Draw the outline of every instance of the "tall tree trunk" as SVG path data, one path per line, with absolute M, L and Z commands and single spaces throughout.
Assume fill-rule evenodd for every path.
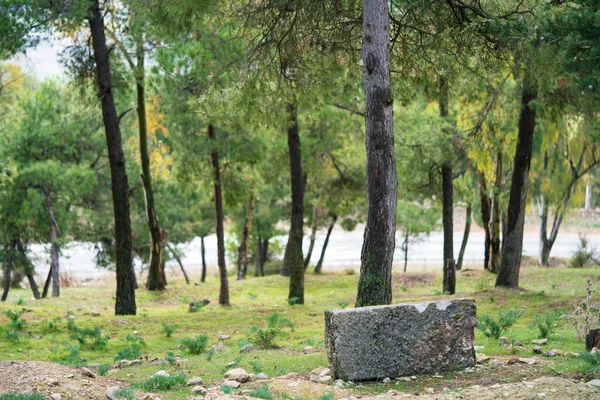
M 290 277 L 289 294 L 288 298 L 296 298 L 296 304 L 304 304 L 304 260 L 302 252 L 304 208 L 303 200 L 304 190 L 302 168 L 301 151 L 296 106 L 292 104 L 288 104 L 288 127 L 287 132 L 290 166 L 292 203 L 292 207 L 290 229 L 281 272 L 282 275 L 287 276 L 288 271 Z
M 490 272 L 494 273 L 498 273 L 500 266 L 501 255 L 500 252 L 500 215 L 501 211 L 500 196 L 502 187 L 503 167 L 503 153 L 499 150 L 496 157 L 495 180 L 493 190 L 491 229 L 491 265 Z
M 485 174 L 480 170 L 477 171 L 478 180 L 479 192 L 481 207 L 481 214 L 484 231 L 485 235 L 484 250 L 484 270 L 490 270 L 490 245 L 491 247 L 490 222 L 491 214 L 490 199 L 488 195 Z
M 2 296 L 0 301 L 5 302 L 7 298 L 11 283 L 12 263 L 13 265 L 14 252 L 15 244 L 11 241 L 8 247 L 7 256 L 4 273 L 4 283 Z
M 526 66 L 523 82 L 521 109 L 519 120 L 518 138 L 515 153 L 511 187 L 508 209 L 506 232 L 502 247 L 502 258 L 496 281 L 496 286 L 515 288 L 519 285 L 519 274 L 522 252 L 524 223 L 529 182 L 529 177 L 536 112 L 530 103 L 537 98 L 537 91 L 534 87 L 528 66 Z
M 308 266 L 309 265 L 313 250 L 316 238 L 317 226 L 317 209 L 316 205 L 313 205 L 311 232 L 309 248 L 306 256 L 304 260 L 304 265 L 305 271 Z
M 388 2 L 379 0 L 363 0 L 362 50 L 366 124 L 367 180 L 367 198 L 368 206 L 363 245 L 361 253 L 361 266 L 356 303 L 357 307 L 386 304 L 390 304 L 392 300 L 392 268 L 395 245 L 397 174 L 394 147 L 393 112 L 393 99 L 390 81 L 390 26 Z
M 325 252 L 327 248 L 330 237 L 331 234 L 338 217 L 336 213 L 331 216 L 332 217 L 331 221 L 329 225 L 325 239 L 319 260 L 315 268 L 315 273 L 319 274 L 320 273 L 321 273 L 324 260 Z
M 586 211 L 591 209 L 592 201 L 592 184 L 588 182 L 586 186 L 585 206 Z
M 244 225 L 241 238 L 240 245 L 238 248 L 238 263 L 237 280 L 242 280 L 246 278 L 247 271 L 248 267 L 248 241 L 249 237 L 252 227 L 252 222 L 253 206 L 254 198 L 251 194 L 249 201 Z
M 49 268 L 47 278 L 45 281 L 43 289 L 42 298 L 47 298 L 48 293 L 51 281 L 52 281 L 52 268 Z
M 544 266 L 548 266 L 551 250 L 555 242 L 574 189 L 576 182 L 581 176 L 574 173 L 562 201 L 561 205 L 556 209 L 549 237 L 546 235 L 547 229 L 548 205 L 547 203 L 548 199 L 544 195 L 545 213 L 545 221 L 542 221 L 542 215 L 540 215 L 540 253 L 538 261 Z
M 52 204 L 52 200 L 49 186 L 45 183 L 41 189 L 45 199 L 45 207 L 48 214 L 51 250 L 51 260 L 52 282 L 52 297 L 60 297 L 60 282 L 59 259 L 59 246 L 57 242 L 59 229 L 55 218 Z
M 117 284 L 115 310 L 116 315 L 136 315 L 135 290 L 135 277 L 132 266 L 132 239 L 129 200 L 129 191 L 125 160 L 123 151 L 119 126 L 119 119 L 115 106 L 113 89 L 110 72 L 109 53 L 106 42 L 102 12 L 98 0 L 91 0 L 89 23 L 93 42 L 93 49 L 96 68 L 96 74 L 102 108 L 111 174 L 111 181 L 115 222 L 116 256 L 116 266 Z
M 181 258 L 174 248 L 167 244 L 167 246 L 173 257 L 179 265 L 182 272 L 186 281 L 186 284 L 191 284 L 191 282 L 187 273 L 183 265 Z
M 17 241 L 17 248 L 21 262 L 24 267 L 25 273 L 31 288 L 33 295 L 35 299 L 40 299 L 40 295 L 38 287 L 34 277 L 35 268 L 27 256 L 26 251 L 21 241 Z
M 403 243 L 402 245 L 402 249 L 404 253 L 404 267 L 403 272 L 406 273 L 407 269 L 408 256 L 409 244 L 409 235 L 408 230 L 406 230 Z
M 460 250 L 456 266 L 456 270 L 461 270 L 467 245 L 470 232 L 470 229 L 472 221 L 472 206 L 471 202 L 468 202 L 466 210 L 466 219 L 464 232 Z
M 216 134 L 214 125 L 209 125 L 208 130 L 208 134 L 213 146 L 211 153 L 212 162 L 214 177 L 215 205 L 216 215 L 216 227 L 218 259 L 218 264 L 220 280 L 220 285 L 219 304 L 224 305 L 229 305 L 229 292 L 227 272 L 225 257 L 224 230 L 224 218 L 222 198 L 222 192 L 220 174 L 219 157 L 216 145 Z
M 205 253 L 206 255 L 205 238 L 201 236 L 201 249 L 202 267 L 201 278 L 201 282 L 204 283 L 206 279 L 207 269 L 206 260 Z
M 151 251 L 148 270 L 148 276 L 146 286 L 147 290 L 159 291 L 165 289 L 164 272 L 161 273 L 164 245 L 161 233 L 158 216 L 156 211 L 150 164 L 148 144 L 147 119 L 145 100 L 145 75 L 144 64 L 145 54 L 143 46 L 143 39 L 140 32 L 136 34 L 136 50 L 137 64 L 134 73 L 136 77 L 137 107 L 140 156 L 142 172 L 141 177 L 144 193 L 146 217 L 150 238 L 150 245 Z
M 539 222 L 539 246 L 538 263 L 543 266 L 548 266 L 549 262 L 549 253 L 547 231 L 547 227 L 549 208 L 548 199 L 542 189 L 540 189 L 540 193 L 537 199 Z M 549 163 L 547 151 L 544 154 L 542 169 L 542 176 L 546 176 L 548 172 L 548 165 Z
M 264 240 L 263 238 L 262 250 L 261 263 L 260 268 L 261 276 L 265 277 L 264 266 L 268 259 L 268 252 L 269 242 L 270 238 L 265 238 Z
M 254 260 L 255 262 L 255 267 L 254 276 L 256 277 L 260 276 L 260 269 L 262 253 L 262 239 L 258 236 L 257 242 L 257 246 L 255 250 Z
M 449 258 L 444 266 L 443 273 L 443 294 L 451 295 L 455 294 L 456 276 L 456 268 L 454 259 Z
M 442 210 L 443 235 L 444 239 L 443 244 L 443 263 L 444 267 L 450 259 L 454 260 L 453 247 L 453 170 L 451 162 L 446 162 L 441 166 L 442 178 L 442 201 L 443 205 Z M 438 82 L 440 92 L 439 97 L 439 109 L 440 117 L 447 120 L 448 114 L 448 85 L 444 77 L 440 75 Z

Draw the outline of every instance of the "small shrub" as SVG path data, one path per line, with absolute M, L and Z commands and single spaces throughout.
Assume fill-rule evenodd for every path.
M 301 299 L 298 297 L 291 297 L 287 299 L 287 301 L 289 305 L 293 305 L 297 304 L 297 302 Z
M 344 308 L 350 305 L 351 304 L 347 301 L 341 301 L 337 303 L 340 308 Z
M 217 352 L 215 348 L 212 348 L 208 350 L 206 354 L 206 359 L 209 363 L 212 359 L 212 358 Z
M 127 400 L 133 400 L 136 390 L 132 388 L 124 388 L 117 390 L 114 394 L 114 395 L 117 399 L 119 398 L 123 398 Z
M 509 328 L 513 326 L 518 319 L 523 316 L 523 311 L 511 309 L 505 312 L 500 310 L 497 321 L 488 314 L 485 315 L 479 319 L 478 328 L 481 329 L 485 336 L 497 339 Z
M 58 323 L 62 321 L 62 317 L 56 317 L 52 320 L 43 320 L 41 323 L 41 329 L 43 333 L 52 333 L 57 331 L 58 329 Z
M 251 334 L 250 341 L 260 347 L 266 348 L 273 347 L 276 337 L 280 335 L 283 329 L 287 327 L 293 330 L 294 328 L 293 324 L 289 320 L 277 313 L 275 313 L 267 318 L 267 327 L 264 329 L 254 326 L 251 329 Z
M 83 361 L 80 356 L 80 345 L 74 345 L 70 343 L 65 342 L 60 345 L 53 348 L 53 353 L 52 360 L 64 365 L 75 366 L 77 367 L 83 365 Z
M 180 388 L 185 387 L 187 380 L 185 375 L 181 374 L 176 374 L 169 376 L 153 376 L 148 379 L 140 384 L 140 388 L 145 392 L 162 391 L 168 391 L 172 390 L 176 388 Z
M 274 398 L 268 386 L 268 385 L 265 384 L 249 392 L 248 395 L 254 397 L 267 400 L 274 400 Z
M 401 286 L 400 287 L 401 291 L 406 292 L 408 291 L 408 286 L 404 285 L 403 285 Z
M 181 340 L 181 344 L 189 353 L 193 355 L 197 355 L 201 354 L 205 352 L 208 341 L 208 336 L 204 334 L 195 337 L 189 338 L 185 338 Z
M 97 369 L 97 373 L 102 376 L 104 376 L 114 367 L 110 364 L 100 364 Z
M 36 393 L 34 394 L 21 394 L 11 393 L 7 393 L 5 394 L 1 394 L 0 396 L 0 400 L 46 400 L 46 397 Z
M 124 348 L 115 355 L 115 361 L 126 360 L 131 360 L 138 359 L 141 355 L 141 348 L 145 343 L 143 337 L 137 336 L 127 335 L 126 339 L 128 346 Z
M 356 272 L 354 268 L 347 268 L 344 270 L 346 275 L 354 275 Z
M 598 264 L 597 253 L 595 247 L 589 245 L 588 239 L 584 236 L 579 236 L 579 245 L 573 254 L 569 265 L 573 268 L 582 268 L 592 263 Z
M 584 362 L 584 368 L 582 368 L 582 372 L 587 373 L 595 373 L 600 372 L 600 351 L 593 354 L 586 352 L 584 352 L 579 355 L 580 360 Z
M 24 306 L 28 304 L 26 300 L 22 298 L 19 298 L 16 303 L 16 304 L 20 306 Z
M 168 352 L 165 357 L 165 360 L 171 365 L 175 364 L 176 360 L 176 358 L 173 352 Z
M 190 313 L 194 313 L 199 311 L 204 307 L 204 303 L 202 302 L 193 302 L 189 304 L 189 311 Z
M 328 393 L 321 395 L 319 398 L 319 400 L 333 400 L 334 398 L 332 393 Z
M 163 330 L 167 338 L 170 338 L 175 331 L 179 326 L 180 325 L 174 324 L 168 324 L 163 322 L 162 324 Z
M 263 368 L 262 367 L 258 362 L 254 361 L 250 361 L 249 363 L 252 367 L 253 371 L 255 374 L 259 374 L 259 373 L 263 372 Z
M 8 310 L 4 313 L 6 315 L 5 316 L 9 318 L 10 322 L 9 324 L 10 328 L 19 331 L 23 330 L 24 326 L 26 325 L 26 321 L 21 319 L 20 318 L 22 314 L 23 314 L 25 310 L 16 311 Z
M 232 394 L 233 392 L 233 388 L 230 386 L 223 385 L 225 386 L 220 386 L 220 390 L 225 394 Z
M 479 278 L 479 279 L 476 284 L 476 290 L 480 292 L 483 291 L 487 291 L 491 289 L 491 282 L 489 278 L 484 275 Z
M 562 314 L 558 312 L 547 312 L 544 314 L 536 314 L 534 317 L 534 322 L 531 327 L 538 330 L 538 339 L 548 338 L 556 328 L 556 324 Z
M 91 329 L 89 328 L 80 328 L 76 325 L 74 320 L 69 317 L 67 325 L 68 329 L 72 332 L 71 339 L 76 340 L 82 347 L 86 347 L 92 350 L 102 349 L 106 347 L 109 337 L 102 334 L 102 331 L 98 328 Z
M 588 276 L 586 288 L 586 299 L 576 306 L 572 314 L 565 314 L 562 316 L 569 324 L 573 326 L 575 337 L 579 340 L 584 340 L 592 329 L 595 329 L 600 322 L 600 312 L 597 308 L 593 307 L 592 296 L 594 291 L 592 288 L 591 280 Z

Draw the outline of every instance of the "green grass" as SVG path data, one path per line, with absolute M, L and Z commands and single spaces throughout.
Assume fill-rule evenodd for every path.
M 18 394 L 6 393 L 8 394 L 4 394 L 0 395 L 0 400 L 46 400 L 45 396 L 44 396 L 37 394 Z
M 262 371 L 272 378 L 292 372 L 306 375 L 314 368 L 328 365 L 323 347 L 324 311 L 354 304 L 359 275 L 340 273 L 306 274 L 305 305 L 288 305 L 288 279 L 278 276 L 259 278 L 249 277 L 244 281 L 230 280 L 231 307 L 218 306 L 218 277 L 210 274 L 205 285 L 187 285 L 179 277 L 171 277 L 166 292 L 137 291 L 138 316 L 112 316 L 114 282 L 101 286 L 62 288 L 61 297 L 28 302 L 26 310 L 20 317 L 24 322 L 16 344 L 0 333 L 0 358 L 54 361 L 75 365 L 88 363 L 113 364 L 116 354 L 138 343 L 140 358 L 162 358 L 168 353 L 180 354 L 188 360 L 185 366 L 164 362 L 160 364 L 144 362 L 140 365 L 105 371 L 108 377 L 124 380 L 134 387 L 140 387 L 156 371 L 163 368 L 172 375 L 179 374 L 181 367 L 209 383 L 219 384 L 228 363 L 235 361 L 248 372 Z M 592 275 L 597 288 L 600 269 L 525 268 L 521 270 L 521 291 L 493 289 L 494 276 L 482 271 L 462 271 L 457 274 L 457 297 L 472 297 L 476 299 L 478 316 L 488 314 L 495 316 L 508 309 L 521 310 L 523 314 L 506 334 L 510 340 L 519 341 L 529 348 L 532 341 L 541 334 L 535 326 L 535 316 L 551 312 L 571 312 L 574 305 L 584 298 L 587 277 Z M 441 290 L 441 274 L 433 274 L 432 279 L 426 283 L 421 280 L 401 281 L 399 272 L 394 278 L 393 303 L 453 298 L 434 294 Z M 284 329 L 276 336 L 277 347 L 240 354 L 237 343 L 247 343 L 254 327 L 266 328 L 268 317 L 275 313 L 293 323 L 294 329 Z M 572 330 L 558 319 L 546 348 L 578 353 L 585 351 L 584 343 L 576 340 Z M 587 371 L 589 376 L 597 376 L 597 369 L 580 359 L 565 356 L 549 359 L 544 372 L 570 374 Z M 78 345 L 67 325 L 67 315 L 74 315 L 78 329 L 101 330 L 107 341 L 101 349 Z M 11 322 L 4 312 L 22 310 L 18 299 L 31 297 L 25 289 L 12 289 L 7 302 L 0 304 L 0 330 L 6 332 Z M 476 330 L 476 345 L 484 346 L 483 353 L 494 356 L 511 355 L 510 350 L 498 345 L 498 341 Z M 178 347 L 184 338 L 201 338 L 206 334 L 205 354 L 191 354 Z M 372 383 L 355 390 L 357 394 L 386 391 L 394 387 Z M 189 303 L 207 297 L 212 301 L 198 313 L 189 313 Z M 186 398 L 189 394 L 184 381 L 182 388 L 176 385 L 171 388 L 170 398 Z M 228 334 L 232 337 L 224 342 L 226 350 L 217 352 L 209 351 L 219 343 L 218 334 Z M 179 327 L 166 338 L 164 324 Z M 315 348 L 307 354 L 301 349 L 308 345 Z M 417 390 L 412 383 L 406 383 L 407 390 Z M 103 310 L 100 316 L 92 317 L 92 311 Z M 600 292 L 593 301 L 600 304 Z

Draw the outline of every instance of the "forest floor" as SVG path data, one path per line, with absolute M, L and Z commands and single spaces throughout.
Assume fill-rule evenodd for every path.
M 580 269 L 523 267 L 520 290 L 493 289 L 494 276 L 481 270 L 466 270 L 458 272 L 456 297 L 476 298 L 479 318 L 488 313 L 496 319 L 500 310 L 519 309 L 525 313 L 505 334 L 510 343 L 522 342 L 523 348 L 502 345 L 477 329 L 475 342 L 480 360 L 475 368 L 436 375 L 425 375 L 386 382 L 334 382 L 323 384 L 309 381 L 312 370 L 328 366 L 323 340 L 323 310 L 353 306 L 359 275 L 350 273 L 306 274 L 306 305 L 290 305 L 287 301 L 287 278 L 273 276 L 236 281 L 230 276 L 231 307 L 218 306 L 218 277 L 210 274 L 205 284 L 187 285 L 178 277 L 171 279 L 165 292 L 150 292 L 140 289 L 137 293 L 138 316 L 117 317 L 113 316 L 114 284 L 62 288 L 61 297 L 35 301 L 25 289 L 11 290 L 8 301 L 0 305 L 0 359 L 8 361 L 0 362 L 0 393 L 36 392 L 59 400 L 103 397 L 108 388 L 119 386 L 119 398 L 162 398 L 185 399 L 191 396 L 185 380 L 199 376 L 209 393 L 205 398 L 279 398 L 283 399 L 384 398 L 436 398 L 493 399 L 497 398 L 528 399 L 534 398 L 587 399 L 600 398 L 600 389 L 587 383 L 600 376 L 600 360 L 577 357 L 585 348 L 584 342 L 576 339 L 572 327 L 560 319 L 552 320 L 553 331 L 543 349 L 543 353 L 555 353 L 553 357 L 534 354 L 532 341 L 539 337 L 539 329 L 533 325 L 535 316 L 557 311 L 569 313 L 585 298 L 587 278 L 591 277 L 594 290 L 600 285 L 600 269 Z M 394 303 L 450 298 L 440 294 L 441 274 L 428 273 L 394 273 Z M 276 312 L 293 323 L 294 329 L 285 328 L 276 336 L 273 348 L 261 349 L 255 345 L 251 352 L 240 353 L 240 349 L 254 339 L 253 327 L 267 329 L 267 318 Z M 252 380 L 235 389 L 223 384 L 225 371 L 238 367 L 256 375 L 263 372 L 269 378 Z M 206 349 L 199 355 L 190 354 L 181 345 L 182 339 L 207 335 Z M 212 302 L 193 313 L 189 313 L 189 303 L 207 298 Z M 171 375 L 157 384 L 152 375 L 161 369 Z M 14 323 L 5 315 L 8 311 L 24 313 Z M 139 362 L 118 364 L 115 360 L 122 357 Z M 85 376 L 84 365 L 95 373 L 95 377 Z M 166 330 L 174 331 L 167 338 Z

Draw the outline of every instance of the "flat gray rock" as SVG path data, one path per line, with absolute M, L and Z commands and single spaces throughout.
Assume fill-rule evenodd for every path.
M 471 299 L 459 299 L 445 301 L 413 303 L 385 306 L 379 306 L 325 311 L 325 341 L 329 364 L 334 378 L 346 381 L 380 380 L 386 377 L 396 377 L 416 374 L 441 372 L 467 368 L 475 365 L 476 359 L 474 348 L 474 328 L 477 324 L 475 300 Z

